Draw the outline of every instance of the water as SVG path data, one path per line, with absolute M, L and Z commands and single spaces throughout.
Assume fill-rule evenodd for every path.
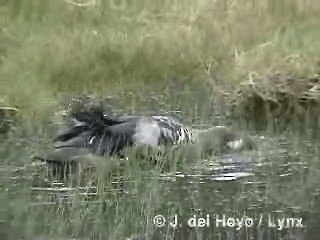
M 98 184 L 79 187 L 70 187 L 59 181 L 53 181 L 47 174 L 46 165 L 31 162 L 30 155 L 45 152 L 50 138 L 39 141 L 20 139 L 2 141 L 1 147 L 1 203 L 0 228 L 2 239 L 164 239 L 317 239 L 319 218 L 319 145 L 292 133 L 277 135 L 268 132 L 263 133 L 249 132 L 257 145 L 257 149 L 235 153 L 212 156 L 205 159 L 195 159 L 191 162 L 165 171 L 158 171 L 156 166 L 147 165 L 141 168 L 139 159 L 129 160 L 118 173 L 104 182 L 99 179 Z M 210 125 L 210 119 L 214 119 L 215 125 L 222 125 L 224 118 L 215 108 L 207 112 L 209 106 L 204 106 L 194 113 L 187 111 L 183 117 L 189 123 L 202 128 Z M 194 106 L 193 99 L 185 100 L 182 95 L 163 109 L 169 109 L 173 105 L 180 106 L 177 112 L 187 105 Z M 157 107 L 151 107 L 143 112 L 157 111 Z M 123 107 L 121 101 L 118 101 L 119 108 Z M 199 120 L 200 115 L 207 115 Z M 144 108 L 153 104 L 149 102 Z

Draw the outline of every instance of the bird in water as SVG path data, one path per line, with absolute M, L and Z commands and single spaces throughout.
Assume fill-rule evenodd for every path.
M 71 122 L 66 132 L 59 135 L 53 140 L 53 148 L 51 152 L 45 159 L 46 162 L 52 164 L 56 167 L 63 167 L 64 171 L 67 166 L 79 164 L 84 158 L 87 165 L 89 160 L 95 161 L 90 156 L 118 156 L 124 158 L 123 153 L 125 149 L 137 146 L 147 147 L 157 150 L 165 148 L 175 148 L 191 146 L 187 152 L 192 153 L 192 158 L 197 158 L 204 152 L 211 153 L 217 150 L 226 151 L 240 149 L 244 144 L 243 140 L 237 138 L 234 132 L 225 127 L 215 127 L 203 130 L 197 130 L 186 127 L 176 118 L 169 116 L 131 116 L 112 119 L 105 115 L 102 109 L 98 108 L 94 109 L 74 112 L 71 116 Z
M 94 154 L 103 156 L 106 155 L 110 156 L 115 155 L 119 155 L 124 148 L 136 145 L 146 145 L 152 147 L 175 145 L 185 145 L 193 142 L 191 131 L 185 127 L 175 118 L 166 116 L 152 116 L 148 117 L 142 116 L 135 116 L 123 117 L 115 119 L 111 119 L 104 115 L 102 111 L 96 109 L 92 111 L 86 111 L 74 113 L 71 119 L 71 123 L 68 131 L 56 137 L 53 142 L 53 146 L 55 150 L 67 148 L 84 148 Z

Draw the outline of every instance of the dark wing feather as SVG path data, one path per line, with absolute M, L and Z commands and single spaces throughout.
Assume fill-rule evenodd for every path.
M 143 144 L 155 146 L 165 144 L 184 144 L 191 141 L 191 134 L 186 127 L 185 129 L 180 122 L 174 118 L 163 116 L 154 116 L 150 117 L 134 116 L 124 117 L 114 120 L 104 116 L 103 112 L 97 109 L 90 111 L 81 111 L 74 113 L 72 117 L 76 120 L 76 124 L 69 129 L 69 131 L 60 135 L 55 138 L 54 143 L 55 148 L 73 147 L 78 148 L 88 148 L 93 153 L 100 155 L 111 155 L 118 154 L 124 147 L 136 144 Z
M 64 142 L 69 140 L 78 136 L 82 133 L 88 130 L 90 128 L 87 126 L 80 126 L 78 127 L 73 127 L 68 131 L 66 132 L 61 134 L 54 138 L 53 142 L 60 141 Z
M 103 111 L 99 109 L 93 109 L 95 110 L 87 111 L 81 111 L 73 113 L 72 117 L 76 119 L 76 120 L 96 127 L 96 126 L 100 126 L 102 127 L 115 125 L 120 123 L 119 121 L 111 119 L 104 115 Z
M 61 134 L 54 139 L 53 142 L 58 141 L 67 141 L 73 138 L 78 136 L 80 134 L 87 131 L 91 131 L 94 134 L 99 132 L 103 132 L 105 128 L 109 126 L 113 126 L 121 123 L 123 121 L 119 121 L 111 119 L 107 117 L 103 114 L 102 110 L 98 109 L 93 109 L 95 110 L 87 111 L 80 111 L 76 112 L 71 115 L 71 125 L 67 132 Z

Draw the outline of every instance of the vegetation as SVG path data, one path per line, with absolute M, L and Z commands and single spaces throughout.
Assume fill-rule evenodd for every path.
M 239 181 L 225 182 L 216 180 L 216 168 L 224 169 L 223 156 L 212 156 L 205 159 L 191 159 L 189 163 L 177 164 L 179 156 L 171 155 L 155 166 L 134 156 L 129 156 L 131 161 L 119 163 L 116 159 L 106 159 L 93 186 L 71 187 L 62 182 L 54 181 L 48 176 L 46 166 L 32 161 L 31 156 L 42 156 L 48 152 L 52 136 L 56 134 L 60 110 L 67 97 L 84 93 L 97 95 L 104 98 L 115 114 L 139 112 L 173 113 L 182 116 L 185 122 L 198 128 L 226 123 L 223 105 L 212 100 L 217 86 L 223 85 L 224 89 L 251 78 L 259 79 L 279 73 L 299 75 L 311 78 L 320 72 L 320 2 L 316 0 L 224 0 L 138 1 L 88 0 L 89 4 L 79 0 L 1 0 L 0 5 L 0 116 L 10 108 L 18 120 L 14 133 L 0 140 L 0 233 L 1 239 L 257 239 L 317 239 L 319 222 L 319 146 L 309 139 L 320 136 L 312 127 L 303 128 L 304 136 L 289 131 L 275 132 L 251 133 L 259 149 L 242 153 L 252 162 L 254 175 Z M 264 217 L 263 227 L 238 230 L 231 228 L 217 228 L 189 229 L 185 224 L 180 228 L 156 228 L 152 221 L 155 215 L 162 214 L 169 218 L 177 213 L 183 223 L 194 214 L 201 217 L 207 213 L 213 218 L 217 212 L 238 217 L 249 216 L 257 223 L 262 213 Z M 275 217 L 302 217 L 306 225 L 303 229 L 291 228 L 280 231 L 266 227 L 268 213 Z
M 128 90 L 139 90 L 143 87 L 151 86 L 156 92 L 162 92 L 169 84 L 186 85 L 193 83 L 199 84 L 204 82 L 214 85 L 217 81 L 229 84 L 246 80 L 249 73 L 261 76 L 270 75 L 277 72 L 310 75 L 319 73 L 319 60 L 320 44 L 319 21 L 320 3 L 311 0 L 306 2 L 287 0 L 283 1 L 269 0 L 256 1 L 246 0 L 237 1 L 233 0 L 197 1 L 190 0 L 178 1 L 140 1 L 136 3 L 125 1 L 102 0 L 86 7 L 75 5 L 71 1 L 27 0 L 1 1 L 1 52 L 2 56 L 1 73 L 1 96 L 6 96 L 10 103 L 28 112 L 32 111 L 36 113 L 55 105 L 61 94 L 90 92 L 102 95 L 114 94 Z
M 231 111 L 235 115 L 239 115 L 246 118 L 250 122 L 254 122 L 256 125 L 265 126 L 267 122 L 274 121 L 278 123 L 286 123 L 299 122 L 303 123 L 307 126 L 311 124 L 317 126 L 320 115 L 320 77 L 315 77 L 311 78 L 291 76 L 272 75 L 274 76 L 262 79 L 260 78 L 252 78 L 246 82 L 242 83 L 237 89 L 227 95 Z

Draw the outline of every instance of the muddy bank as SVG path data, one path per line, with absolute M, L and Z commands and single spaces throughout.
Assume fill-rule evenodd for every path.
M 294 121 L 307 121 L 318 122 L 320 115 L 320 76 L 308 77 L 281 75 L 275 75 L 265 78 L 253 77 L 248 80 L 241 83 L 230 91 L 222 91 L 224 94 L 224 98 L 230 107 L 230 111 L 232 115 L 240 116 L 258 125 L 262 126 L 273 121 L 278 121 L 286 123 Z

